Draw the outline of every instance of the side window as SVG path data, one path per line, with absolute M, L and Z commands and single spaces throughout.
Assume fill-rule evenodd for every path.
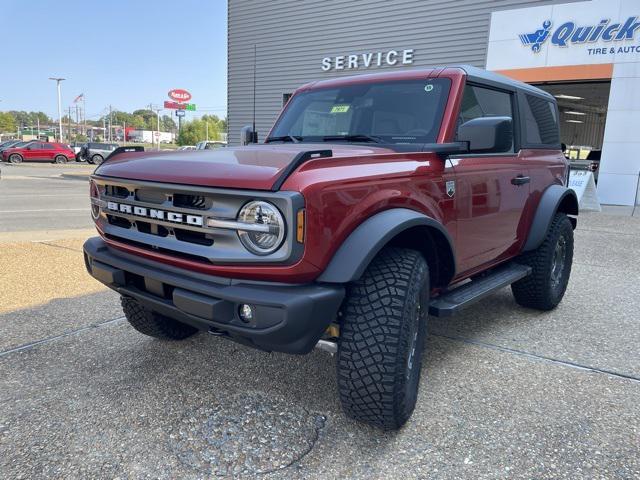
M 513 116 L 511 94 L 504 92 L 489 89 L 475 86 L 467 86 L 464 93 L 460 113 L 460 124 L 475 118 L 490 116 Z
M 283 93 L 282 96 L 282 106 L 284 107 L 292 96 L 294 94 L 290 93 Z
M 531 95 L 525 95 L 524 110 L 525 129 L 526 143 L 534 146 L 545 146 L 558 145 L 560 141 L 559 134 L 559 129 L 556 109 L 554 103 L 539 97 Z
M 472 85 L 467 85 L 464 92 L 460 110 L 460 114 L 457 122 L 458 126 L 470 120 L 481 117 L 486 117 L 505 116 L 513 118 L 512 97 L 514 96 L 510 93 Z M 513 143 L 509 152 L 513 152 L 514 148 Z
M 54 150 L 54 146 L 51 144 L 44 144 L 44 149 L 47 150 Z

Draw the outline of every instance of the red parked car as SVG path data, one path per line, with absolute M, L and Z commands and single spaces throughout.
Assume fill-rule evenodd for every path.
M 44 142 L 34 141 L 22 147 L 14 148 L 10 148 L 2 152 L 2 160 L 16 164 L 25 161 L 37 161 L 46 162 L 65 163 L 70 159 L 75 159 L 75 153 L 67 145 L 59 143 Z

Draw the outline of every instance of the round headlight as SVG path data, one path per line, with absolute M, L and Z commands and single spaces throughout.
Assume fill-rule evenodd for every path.
M 243 244 L 248 250 L 257 255 L 266 255 L 271 253 L 278 249 L 284 240 L 286 228 L 284 220 L 281 214 L 275 206 L 267 202 L 261 201 L 251 201 L 243 206 L 239 213 L 237 220 L 241 223 L 245 223 L 252 226 L 246 230 L 239 229 L 238 234 L 240 239 Z
M 96 220 L 98 219 L 100 212 L 100 208 L 98 204 L 100 197 L 99 189 L 96 183 L 92 180 L 90 180 L 90 187 L 91 209 L 91 214 L 93 219 Z

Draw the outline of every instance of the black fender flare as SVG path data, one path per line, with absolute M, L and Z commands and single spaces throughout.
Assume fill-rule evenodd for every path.
M 448 232 L 441 223 L 430 217 L 416 211 L 404 208 L 394 208 L 377 213 L 360 224 L 345 240 L 333 256 L 327 267 L 316 281 L 330 283 L 347 283 L 359 279 L 378 252 L 396 236 L 404 231 L 414 227 L 427 227 L 437 230 L 447 242 L 450 250 L 453 269 L 455 272 L 455 262 L 453 242 Z
M 523 248 L 524 252 L 533 250 L 539 247 L 542 243 L 547 233 L 555 214 L 560 211 L 570 215 L 578 215 L 579 212 L 577 196 L 574 190 L 560 185 L 550 185 L 544 192 L 541 198 L 532 222 L 526 242 Z M 577 222 L 575 218 L 571 218 L 573 228 L 575 229 Z

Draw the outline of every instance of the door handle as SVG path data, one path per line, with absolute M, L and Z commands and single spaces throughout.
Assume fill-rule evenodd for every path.
M 518 186 L 526 184 L 530 182 L 530 177 L 528 176 L 519 175 L 511 179 L 511 183 Z

